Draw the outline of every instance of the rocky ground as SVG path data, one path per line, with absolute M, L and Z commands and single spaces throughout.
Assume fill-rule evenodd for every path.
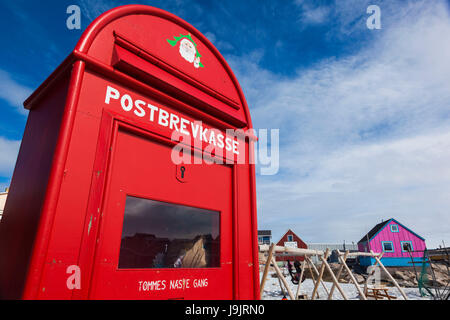
M 413 288 L 418 286 L 418 282 L 417 278 L 420 277 L 421 268 L 419 265 L 415 271 L 413 267 L 385 267 L 401 287 Z M 435 276 L 435 282 L 429 268 L 426 277 L 428 287 L 429 286 L 435 286 L 444 287 L 450 283 L 450 274 L 449 274 L 446 266 L 442 264 L 433 264 L 433 268 Z M 381 282 L 387 285 L 393 285 L 393 283 L 387 275 L 383 272 L 381 272 Z M 368 275 L 363 275 L 355 274 L 355 277 L 359 283 L 363 283 Z M 351 283 L 350 276 L 345 272 L 341 280 L 344 283 Z M 330 264 L 335 274 L 336 274 L 340 264 Z M 331 281 L 331 276 L 327 273 L 325 277 L 327 281 Z
M 422 297 L 419 291 L 416 273 L 412 267 L 386 267 L 397 282 L 404 290 L 410 299 L 428 299 L 431 297 Z M 442 264 L 433 264 L 433 268 L 436 279 L 435 282 L 429 270 L 426 278 L 428 279 L 427 286 L 437 286 L 443 288 L 450 282 L 450 276 L 446 266 Z M 271 267 L 269 273 L 268 280 L 265 288 L 264 299 L 273 299 L 282 298 L 283 294 L 280 287 L 275 270 Z M 342 288 L 347 292 L 350 299 L 359 299 L 358 293 L 349 276 L 345 271 L 338 281 L 342 284 Z M 402 300 L 402 297 L 388 276 L 382 271 L 380 276 L 381 284 L 389 288 L 390 293 Z M 304 271 L 307 279 L 303 282 L 302 287 L 305 294 L 310 295 L 314 287 L 311 277 L 311 273 L 308 269 Z M 362 288 L 363 287 L 368 274 L 361 274 L 352 273 Z M 332 285 L 332 278 L 328 271 L 325 270 L 323 277 L 326 286 L 330 288 Z M 297 286 L 293 285 L 290 277 L 286 268 L 282 268 L 283 272 L 291 287 L 295 294 Z M 340 265 L 333 263 L 329 265 L 333 269 L 333 273 L 336 275 Z M 321 298 L 326 299 L 326 293 L 320 285 Z M 336 289 L 334 295 L 334 299 L 342 299 L 342 297 Z M 421 275 L 419 266 L 417 269 L 417 276 Z M 265 265 L 261 265 L 261 273 Z M 316 268 L 320 271 L 320 264 Z M 313 277 L 317 278 L 315 273 Z
M 450 275 L 447 268 L 444 264 L 433 264 L 433 268 L 435 277 L 434 281 L 430 269 L 428 269 L 426 277 L 426 285 L 431 286 L 444 287 L 450 283 Z M 406 287 L 417 287 L 418 283 L 416 277 L 416 273 L 413 268 L 388 268 L 389 271 L 400 285 Z M 417 273 L 420 277 L 420 268 L 417 268 Z
M 263 300 L 281 300 L 284 295 L 281 289 L 277 278 L 271 276 L 272 272 L 271 271 L 265 285 L 262 297 Z M 357 290 L 353 284 L 342 283 L 341 286 L 346 295 L 349 300 L 359 300 L 359 295 Z M 405 293 L 410 300 L 428 300 L 432 298 L 426 296 L 422 297 L 418 289 L 419 288 L 404 288 Z M 310 299 L 314 286 L 312 279 L 306 279 L 301 286 L 300 295 L 307 295 L 307 299 Z M 399 291 L 394 287 L 389 287 L 389 295 L 396 297 L 396 300 L 402 300 L 403 298 Z M 318 300 L 327 300 L 328 296 L 323 287 L 319 286 L 318 290 L 319 296 Z M 338 290 L 336 289 L 333 294 L 333 300 L 342 300 L 344 299 Z M 288 278 L 288 283 L 293 294 L 295 295 L 297 289 L 297 285 L 294 285 Z M 329 291 L 332 285 L 332 282 L 325 282 L 325 285 Z M 286 296 L 289 300 L 289 297 L 286 293 Z

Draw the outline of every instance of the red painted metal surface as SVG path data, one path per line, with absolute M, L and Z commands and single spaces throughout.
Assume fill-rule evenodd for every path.
M 61 75 L 59 82 L 51 86 L 51 90 L 37 102 L 35 111 L 29 114 L 10 188 L 11 191 L 8 196 L 3 217 L 0 224 L 0 294 L 2 298 L 20 298 L 23 293 L 32 253 L 37 251 L 33 249 L 40 219 L 40 211 L 47 192 L 47 187 L 52 168 L 52 164 L 64 109 L 60 105 L 64 105 L 69 85 L 69 76 L 67 72 Z
M 97 18 L 83 35 L 75 49 L 62 64 L 30 97 L 24 104 L 30 113 L 2 222 L 0 226 L 0 294 L 1 298 L 53 299 L 259 299 L 259 290 L 255 182 L 254 165 L 249 164 L 248 157 L 252 148 L 253 137 L 226 140 L 225 129 L 252 129 L 248 107 L 241 89 L 229 66 L 214 46 L 196 29 L 172 14 L 149 6 L 131 5 L 114 9 Z M 122 269 L 118 267 L 122 226 L 127 195 L 220 213 L 220 264 L 204 268 L 160 268 Z M 189 166 L 189 177 L 184 182 L 176 171 L 180 169 L 170 158 L 172 147 L 178 143 L 170 139 L 175 131 L 194 137 L 195 121 L 202 121 L 200 131 L 209 130 L 209 141 L 201 141 L 199 134 L 187 148 L 197 156 L 203 152 L 207 159 L 211 154 L 229 162 L 225 164 L 200 164 Z M 187 36 L 194 43 L 202 64 L 194 64 L 167 40 L 172 40 L 181 35 Z M 67 268 L 74 265 L 81 269 L 81 288 L 69 288 Z M 214 129 L 215 135 L 223 135 L 223 153 L 217 148 L 211 148 L 211 133 Z M 141 290 L 144 281 L 161 281 L 165 284 L 156 290 Z M 238 163 L 238 153 L 247 155 L 243 163 Z

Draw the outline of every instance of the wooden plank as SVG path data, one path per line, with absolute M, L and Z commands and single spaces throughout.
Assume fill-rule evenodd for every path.
M 344 267 L 342 262 L 341 260 L 341 265 L 336 276 L 337 280 L 339 281 L 340 278 Z M 328 296 L 328 300 L 332 300 L 332 296 L 335 288 L 335 284 L 333 282 L 332 288 L 331 286 L 330 292 Z M 343 260 L 345 264 L 345 262 L 349 251 L 347 250 L 344 255 Z M 341 252 L 337 251 L 339 255 L 339 259 L 341 259 L 340 253 Z
M 287 282 L 273 257 L 272 258 L 272 262 L 275 268 L 275 270 L 279 278 L 282 282 L 286 288 L 288 292 L 288 294 L 291 300 L 295 300 L 295 299 L 291 290 L 288 283 Z
M 389 299 L 387 300 L 393 300 L 397 299 L 397 297 L 389 295 L 388 290 L 387 288 L 370 288 L 369 290 L 373 291 L 372 292 L 368 292 L 367 296 L 375 298 L 377 301 L 379 297 L 380 298 L 384 298 L 385 297 Z
M 286 295 L 285 291 L 283 287 L 283 285 L 280 279 L 281 278 L 277 276 L 277 277 L 279 284 L 281 290 L 283 295 L 283 299 L 286 299 Z
M 300 290 L 302 282 L 304 271 L 306 264 L 306 260 L 305 258 L 302 262 L 301 271 L 299 279 L 299 282 L 296 293 L 296 300 L 300 299 L 299 298 Z
M 309 257 L 305 257 L 309 262 L 312 267 L 313 270 L 315 271 L 316 275 L 319 275 L 319 272 L 312 261 Z M 324 289 L 328 296 L 328 292 L 329 293 L 327 288 L 323 281 L 323 280 L 319 282 L 322 284 L 322 285 Z M 318 294 L 317 294 L 318 296 L 320 295 Z
M 275 246 L 274 251 L 276 253 L 287 253 L 292 256 L 293 255 L 297 255 L 301 256 L 308 255 L 323 255 L 324 253 L 323 251 L 317 250 L 313 250 L 301 248 L 292 248 L 281 246 Z M 264 251 L 268 251 L 270 249 L 269 245 L 260 245 L 259 247 L 259 251 L 264 252 Z
M 346 270 L 355 286 L 360 296 L 360 299 L 363 300 L 367 300 L 367 299 L 361 288 L 358 283 L 352 272 L 346 263 L 345 259 L 347 255 L 341 256 L 339 250 L 338 251 L 338 257 L 341 262 L 343 266 Z M 348 253 L 348 252 L 349 251 L 345 252 Z
M 372 274 L 369 274 L 367 278 L 364 285 L 364 289 L 363 291 L 367 297 L 368 287 L 368 281 L 369 281 Z M 381 258 L 382 257 L 384 253 L 380 253 L 378 257 L 380 260 Z M 373 266 L 376 266 L 378 264 L 377 260 Z M 375 257 L 375 255 L 372 255 L 372 257 Z
M 349 252 L 348 257 L 361 256 L 366 256 L 373 257 L 373 254 L 368 252 Z M 343 255 L 343 253 L 340 254 Z
M 382 263 L 380 259 L 371 251 L 371 252 L 374 256 L 374 257 L 382 269 L 384 271 L 385 271 L 389 278 L 394 284 L 400 292 L 402 296 L 403 296 L 405 300 L 409 300 L 407 296 L 403 290 L 385 267 Z
M 265 284 L 270 266 L 272 259 L 273 251 L 275 244 L 272 244 L 270 247 L 268 257 L 266 262 L 260 287 L 260 298 L 262 299 L 263 292 Z
M 316 283 L 315 278 L 313 272 L 312 265 L 311 267 L 312 262 L 310 261 L 308 257 L 305 257 L 305 261 L 307 261 L 309 268 L 308 268 L 310 272 L 311 278 L 313 282 L 314 286 L 315 286 Z M 320 298 L 319 293 L 317 293 L 317 297 Z
M 312 300 L 315 300 L 315 296 L 318 289 L 319 285 L 322 280 L 323 275 L 325 268 L 325 267 L 324 263 L 322 263 L 318 277 L 318 279 L 314 287 L 312 295 Z M 324 257 L 326 261 L 327 257 L 328 259 L 329 250 L 327 247 Z
M 326 260 L 324 257 L 320 257 L 320 258 L 325 265 L 325 266 L 330 273 L 332 280 L 335 284 L 337 288 L 341 294 L 344 299 L 344 300 L 348 300 L 348 298 L 347 296 L 339 284 L 331 268 L 328 264 Z

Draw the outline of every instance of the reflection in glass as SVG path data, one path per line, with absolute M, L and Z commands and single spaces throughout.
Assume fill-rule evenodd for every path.
M 219 212 L 139 198 L 127 196 L 123 226 L 119 260 L 119 268 L 201 268 L 220 267 L 220 216 Z

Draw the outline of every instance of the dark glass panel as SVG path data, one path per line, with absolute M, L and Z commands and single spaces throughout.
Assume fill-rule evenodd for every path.
M 139 198 L 128 196 L 126 202 L 120 251 L 119 264 L 119 269 L 148 268 L 208 268 L 220 266 L 220 216 L 219 212 Z

